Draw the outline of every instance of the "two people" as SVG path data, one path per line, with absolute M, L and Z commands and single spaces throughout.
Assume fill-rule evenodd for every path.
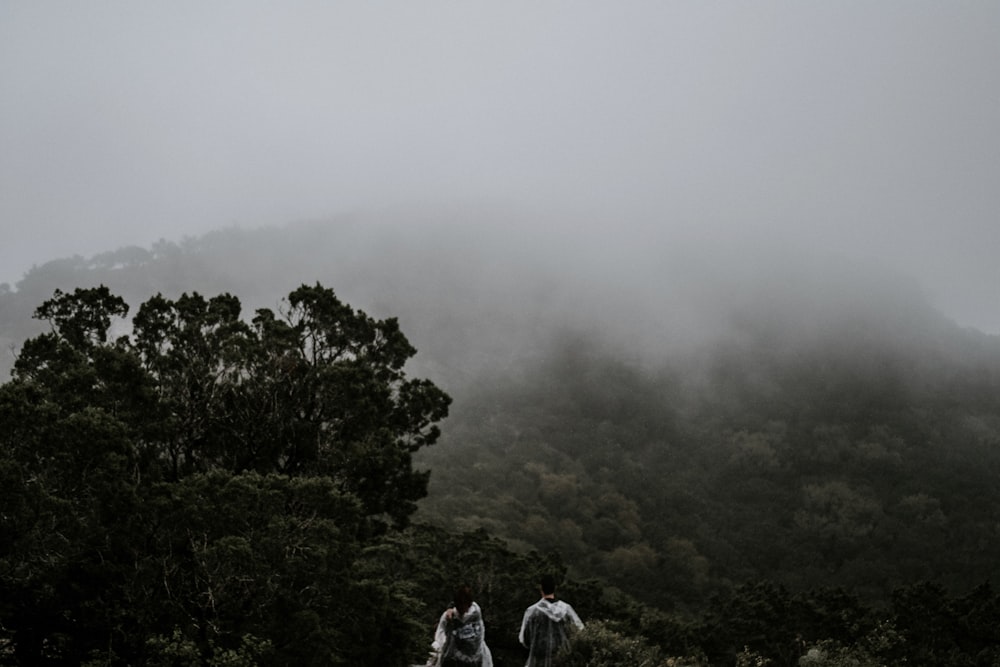
M 429 663 L 441 667 L 493 667 L 492 655 L 485 642 L 485 630 L 480 607 L 473 601 L 471 589 L 467 586 L 460 586 L 455 590 L 454 603 L 442 615 L 439 621 L 432 646 L 437 656 Z M 529 650 L 526 667 L 550 667 L 553 658 L 568 638 L 573 629 L 583 629 L 583 624 L 571 605 L 556 598 L 555 579 L 547 574 L 540 582 L 541 599 L 526 609 L 519 634 L 519 642 Z

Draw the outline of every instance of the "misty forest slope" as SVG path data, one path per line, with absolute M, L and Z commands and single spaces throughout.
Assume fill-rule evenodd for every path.
M 879 599 L 910 581 L 935 580 L 962 590 L 999 575 L 996 562 L 1000 417 L 996 367 L 921 367 L 922 359 L 888 349 L 858 354 L 829 348 L 789 358 L 769 356 L 768 348 L 718 344 L 703 368 L 650 371 L 630 365 L 582 341 L 554 342 L 552 355 L 520 376 L 497 379 L 457 401 L 445 440 L 421 459 L 434 471 L 425 513 L 457 529 L 481 526 L 506 539 L 561 552 L 584 571 L 604 577 L 652 603 L 697 602 L 726 582 L 773 579 L 799 590 L 833 584 Z
M 13 359 L 7 350 L 38 330 L 30 312 L 54 291 L 104 284 L 134 305 L 154 294 L 233 292 L 249 307 L 273 307 L 279 295 L 302 283 L 323 282 L 347 301 L 377 317 L 394 315 L 419 351 L 414 374 L 432 378 L 456 399 L 438 445 L 417 455 L 416 464 L 432 471 L 430 488 L 417 517 L 453 529 L 483 528 L 518 549 L 558 550 L 577 576 L 599 576 L 656 606 L 692 605 L 734 582 L 768 578 L 797 589 L 838 584 L 879 599 L 897 585 L 930 579 L 960 591 L 1000 576 L 995 554 L 1000 525 L 1000 339 L 957 327 L 932 309 L 906 280 L 844 262 L 780 264 L 734 252 L 715 254 L 711 272 L 682 252 L 632 254 L 626 247 L 573 244 L 555 234 L 508 245 L 500 233 L 466 232 L 450 225 L 388 226 L 373 234 L 359 221 L 252 231 L 226 230 L 195 239 L 50 262 L 35 268 L 13 288 L 0 286 L 0 337 L 5 377 Z

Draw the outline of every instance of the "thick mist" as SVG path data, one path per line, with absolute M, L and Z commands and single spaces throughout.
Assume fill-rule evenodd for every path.
M 172 298 L 193 290 L 208 296 L 227 291 L 241 298 L 247 318 L 259 307 L 280 308 L 280 298 L 299 285 L 320 282 L 335 289 L 344 301 L 377 317 L 395 317 L 418 350 L 414 371 L 457 388 L 485 376 L 512 372 L 551 353 L 553 341 L 561 337 L 588 339 L 618 358 L 647 367 L 693 362 L 718 342 L 760 345 L 776 350 L 816 350 L 847 337 L 857 345 L 918 350 L 935 346 L 960 328 L 937 309 L 919 283 L 911 276 L 854 258 L 798 248 L 763 248 L 731 238 L 698 242 L 650 228 L 639 242 L 629 233 L 586 234 L 579 229 L 594 229 L 584 218 L 568 221 L 550 214 L 509 209 L 485 213 L 472 207 L 425 207 L 250 230 L 232 227 L 176 244 L 164 241 L 149 248 L 136 247 L 50 262 L 32 270 L 5 299 L 5 339 L 14 343 L 44 325 L 30 320 L 31 311 L 56 290 L 106 283 L 135 307 L 158 292 Z
M 726 300 L 704 284 L 756 256 L 832 254 L 911 276 L 946 315 L 963 325 L 1000 333 L 998 233 L 1000 146 L 994 123 L 1000 112 L 995 64 L 1000 58 L 1000 9 L 992 3 L 850 2 L 822 5 L 771 1 L 751 5 L 653 2 L 468 5 L 433 1 L 417 5 L 222 3 L 173 2 L 168 6 L 87 6 L 54 2 L 4 3 L 0 11 L 0 281 L 13 285 L 32 267 L 59 258 L 182 239 L 233 226 L 249 229 L 358 214 L 369 220 L 389 210 L 474 208 L 458 224 L 487 243 L 475 251 L 489 264 L 491 233 L 482 220 L 505 221 L 507 209 L 541 211 L 535 230 L 510 227 L 499 234 L 511 244 L 496 249 L 600 291 L 634 299 L 625 311 L 652 326 L 689 307 L 687 303 L 661 303 L 664 285 L 645 284 L 644 272 L 663 263 L 675 267 L 670 282 L 706 289 L 705 299 Z M 529 256 L 537 234 L 553 237 L 543 246 L 552 256 Z M 703 300 L 690 290 L 678 298 Z

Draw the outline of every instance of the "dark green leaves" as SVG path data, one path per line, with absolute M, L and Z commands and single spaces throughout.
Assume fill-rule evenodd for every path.
M 139 307 L 128 334 L 112 340 L 113 319 L 127 316 L 128 306 L 104 287 L 56 294 L 36 312 L 53 330 L 24 343 L 11 382 L 0 386 L 0 664 L 8 654 L 22 664 L 345 664 L 347 656 L 364 656 L 365 664 L 401 664 L 411 652 L 416 635 L 411 620 L 394 626 L 404 588 L 371 581 L 369 547 L 392 525 L 404 525 L 426 491 L 427 473 L 413 470 L 410 454 L 438 438 L 437 421 L 445 417 L 450 399 L 429 381 L 407 379 L 402 368 L 415 352 L 392 319 L 377 321 L 339 301 L 332 290 L 316 285 L 295 290 L 278 315 L 264 308 L 248 323 L 235 296 L 186 294 L 174 300 L 157 294 Z
M 66 294 L 57 289 L 52 299 L 46 301 L 35 311 L 35 318 L 48 320 L 63 339 L 71 345 L 79 348 L 106 342 L 113 317 L 124 317 L 128 312 L 128 307 L 124 300 L 117 296 L 111 294 L 107 287 L 102 286 L 95 288 L 74 290 L 73 294 Z

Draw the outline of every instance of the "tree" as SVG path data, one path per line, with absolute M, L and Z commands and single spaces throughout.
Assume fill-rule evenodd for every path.
M 426 494 L 427 474 L 412 469 L 411 454 L 439 438 L 437 422 L 446 417 L 450 398 L 428 380 L 406 379 L 403 366 L 415 352 L 393 319 L 377 321 L 339 301 L 331 289 L 301 286 L 290 294 L 282 318 L 268 309 L 258 310 L 251 324 L 241 321 L 239 300 L 225 294 L 208 300 L 194 293 L 172 302 L 158 295 L 141 306 L 134 320 L 134 351 L 148 373 L 159 408 L 158 432 L 151 434 L 154 448 L 169 465 L 163 473 L 173 480 L 191 472 L 220 468 L 236 472 L 251 470 L 297 475 L 324 475 L 333 478 L 341 489 L 359 496 L 369 517 L 383 515 L 401 525 L 415 509 L 413 502 Z
M 393 319 L 377 321 L 339 301 L 332 291 L 317 284 L 292 291 L 280 316 L 262 308 L 249 323 L 241 318 L 239 299 L 227 294 L 208 299 L 192 293 L 171 301 L 159 295 L 141 305 L 127 335 L 112 336 L 129 307 L 104 287 L 58 292 L 36 310 L 36 317 L 50 321 L 51 330 L 24 343 L 10 382 L 0 387 L 0 661 L 28 664 L 133 664 L 167 660 L 167 664 L 266 663 L 279 664 L 349 664 L 362 654 L 369 664 L 403 664 L 419 640 L 405 614 L 403 587 L 367 578 L 371 549 L 386 532 L 404 525 L 426 491 L 427 473 L 412 469 L 411 454 L 438 439 L 437 422 L 446 416 L 450 398 L 429 381 L 406 378 L 404 364 L 415 352 Z

